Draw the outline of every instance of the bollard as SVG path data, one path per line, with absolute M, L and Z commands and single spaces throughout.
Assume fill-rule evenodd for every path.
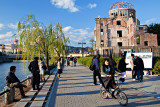
M 31 76 L 27 76 L 27 86 L 30 85 L 31 85 Z
M 5 102 L 4 100 L 5 104 L 9 104 L 14 101 L 15 93 L 15 88 L 10 88 L 7 86 L 5 86 L 4 88 L 4 92 L 5 91 L 9 90 L 9 92 L 6 92 L 4 96 L 5 98 L 4 97 Z

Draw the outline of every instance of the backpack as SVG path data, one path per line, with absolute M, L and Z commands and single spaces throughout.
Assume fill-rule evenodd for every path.
M 89 68 L 91 71 L 94 71 L 95 67 L 96 66 L 91 64 Z

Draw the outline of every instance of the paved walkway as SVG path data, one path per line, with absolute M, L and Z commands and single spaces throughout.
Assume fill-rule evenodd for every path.
M 127 84 L 131 86 L 132 87 L 142 90 L 151 94 L 155 97 L 158 98 L 160 98 L 160 76 L 154 76 L 148 75 L 150 76 L 144 76 L 144 78 L 143 82 L 133 81 L 132 80 L 130 75 L 126 80 L 127 80 Z
M 61 76 L 63 78 L 57 79 L 57 80 L 53 90 L 50 98 L 48 101 L 47 107 L 104 107 L 111 106 L 118 107 L 120 106 L 117 99 L 105 99 L 101 98 L 99 90 L 100 86 L 99 85 L 95 86 L 93 84 L 93 75 L 91 71 L 87 68 L 83 66 L 78 64 L 77 67 L 65 67 L 64 72 Z M 121 86 L 124 92 L 127 94 L 129 101 L 128 107 L 136 107 L 140 106 L 151 107 L 160 107 L 160 100 L 153 97 L 152 96 L 150 93 L 147 93 L 143 91 L 132 88 L 128 85 L 126 84 Z

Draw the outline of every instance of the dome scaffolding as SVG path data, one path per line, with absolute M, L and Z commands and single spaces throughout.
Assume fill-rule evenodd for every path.
M 119 1 L 121 2 L 117 2 L 111 6 L 110 10 L 122 8 L 133 9 L 135 9 L 133 5 L 130 3 L 126 1 Z

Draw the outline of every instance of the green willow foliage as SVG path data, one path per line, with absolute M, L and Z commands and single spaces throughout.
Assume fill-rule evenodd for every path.
M 25 61 L 25 59 L 30 60 L 34 60 L 32 59 L 36 56 L 41 57 L 45 57 L 46 59 L 47 65 L 49 65 L 49 59 L 53 60 L 54 57 L 66 56 L 68 52 L 68 51 L 67 47 L 69 42 L 69 38 L 66 38 L 62 30 L 62 26 L 59 24 L 58 24 L 54 26 L 51 24 L 47 27 L 40 23 L 35 19 L 34 15 L 30 14 L 31 15 L 27 15 L 27 19 L 24 21 L 18 23 L 18 34 L 16 34 L 20 37 L 20 41 L 19 46 L 22 51 L 22 56 Z

